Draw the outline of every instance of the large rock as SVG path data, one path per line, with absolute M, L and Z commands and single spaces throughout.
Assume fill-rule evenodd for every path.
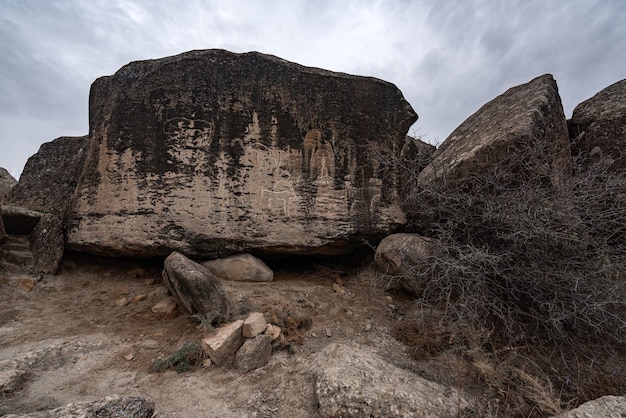
M 64 233 L 63 228 L 65 215 L 79 180 L 84 163 L 88 144 L 88 136 L 81 137 L 61 137 L 47 143 L 42 144 L 38 152 L 28 159 L 18 183 L 12 188 L 7 200 L 12 205 L 43 213 L 45 213 L 37 225 L 31 228 L 30 238 L 32 243 L 31 247 L 35 261 L 34 269 L 42 273 L 55 273 L 64 253 Z
M 332 254 L 351 252 L 365 238 L 381 238 L 406 220 L 397 199 L 398 174 L 387 156 L 401 154 L 408 128 L 418 117 L 394 85 L 380 80 L 305 67 L 260 53 L 236 54 L 221 50 L 204 50 L 156 60 L 129 63 L 112 76 L 99 78 L 92 86 L 90 96 L 90 144 L 84 176 L 72 205 L 67 232 L 68 248 L 114 256 L 165 256 L 173 250 L 198 258 L 215 258 L 238 252 Z
M 33 270 L 45 274 L 53 274 L 57 271 L 64 252 L 64 244 L 63 221 L 61 216 L 50 214 L 42 214 L 41 218 L 30 235 L 31 244 L 30 249 L 34 257 Z
M 0 167 L 0 203 L 2 203 L 8 195 L 12 188 L 17 184 L 17 180 L 4 168 Z
M 203 322 L 210 324 L 225 322 L 228 318 L 230 310 L 230 303 L 221 282 L 214 275 L 199 264 L 178 253 L 174 252 L 166 258 L 164 263 L 163 278 L 170 292 L 179 299 L 183 306 L 192 314 L 198 314 Z
M 71 403 L 65 406 L 50 410 L 44 411 L 40 411 L 27 414 L 17 415 L 11 414 L 4 417 L 6 418 L 132 418 L 150 418 L 154 416 L 154 412 L 155 406 L 153 402 L 140 397 L 122 397 L 115 395 L 97 401 L 89 402 Z
M 441 145 L 433 155 L 432 161 L 419 175 L 419 180 L 424 186 L 441 180 L 451 187 L 471 184 L 474 179 L 479 179 L 488 172 L 499 172 L 500 177 L 496 181 L 508 183 L 498 185 L 505 186 L 509 183 L 515 183 L 526 177 L 538 178 L 554 186 L 561 186 L 572 175 L 572 163 L 566 122 L 556 82 L 551 75 L 544 75 L 522 85 L 511 88 L 482 107 L 459 126 Z
M 247 339 L 235 355 L 235 365 L 238 370 L 244 373 L 263 367 L 269 362 L 272 352 L 271 339 L 270 335 L 260 334 L 252 338 Z
M 61 216 L 65 214 L 76 188 L 83 167 L 88 146 L 88 136 L 80 137 L 61 137 L 49 142 L 42 144 L 37 153 L 30 157 L 27 162 L 17 185 L 12 189 L 8 199 L 8 204 L 24 207 L 29 209 Z
M 603 397 L 584 403 L 577 408 L 557 416 L 559 418 L 621 418 L 626 417 L 626 396 L 603 396 Z
M 0 204 L 0 244 L 2 244 L 6 241 L 7 235 L 6 230 L 4 224 L 2 213 L 2 207 Z
M 604 89 L 591 98 L 576 106 L 569 124 L 570 135 L 572 139 L 572 152 L 583 167 L 601 155 L 607 156 L 613 160 L 612 168 L 619 172 L 626 173 L 626 78 Z
M 315 388 L 321 417 L 447 417 L 460 416 L 469 405 L 465 397 L 452 388 L 448 388 L 426 380 L 411 372 L 399 368 L 389 363 L 366 348 L 350 347 L 339 344 L 331 344 L 313 357 L 312 371 L 316 378 Z
M 272 270 L 261 260 L 249 254 L 245 253 L 203 262 L 202 265 L 218 277 L 224 280 L 234 281 L 255 282 L 265 282 L 273 280 L 274 274 Z
M 425 282 L 428 278 L 428 273 L 437 242 L 433 239 L 423 237 L 417 234 L 400 233 L 390 235 L 382 240 L 377 247 L 374 258 L 376 263 L 381 270 L 392 277 L 396 277 L 396 281 L 399 286 L 412 293 L 416 294 L 420 294 L 423 290 Z

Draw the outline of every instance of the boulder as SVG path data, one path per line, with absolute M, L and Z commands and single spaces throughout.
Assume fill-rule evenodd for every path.
M 316 380 L 315 387 L 320 415 L 326 417 L 445 417 L 460 416 L 469 405 L 468 401 L 454 389 L 428 381 L 409 371 L 400 368 L 386 361 L 365 347 L 351 347 L 333 343 L 314 355 L 311 368 Z
M 64 252 L 64 246 L 63 223 L 61 216 L 50 214 L 43 214 L 30 235 L 30 239 L 31 243 L 30 248 L 34 259 L 33 266 L 34 271 L 45 274 L 53 274 L 57 271 Z
M 265 282 L 273 280 L 274 274 L 272 270 L 261 260 L 249 254 L 245 253 L 231 256 L 224 258 L 206 261 L 201 264 L 212 272 L 216 276 L 223 280 L 251 282 Z
M 2 207 L 0 204 L 0 245 L 4 243 L 6 241 L 7 237 L 6 229 L 5 228 L 2 213 Z
M 33 232 L 34 228 L 42 217 L 42 213 L 22 207 L 11 205 L 2 205 L 2 213 L 3 222 L 5 227 L 6 233 L 13 235 L 28 235 Z
M 19 182 L 12 188 L 8 198 L 9 204 L 41 212 L 54 214 L 63 217 L 74 193 L 83 167 L 89 140 L 87 135 L 80 137 L 61 137 L 41 145 L 37 153 L 29 158 L 20 177 Z
M 243 344 L 245 339 L 242 332 L 243 326 L 243 320 L 238 320 L 218 328 L 210 335 L 204 338 L 201 342 L 203 350 L 209 357 L 215 365 L 220 365 L 234 362 L 234 357 L 236 353 Z
M 243 333 L 244 337 L 249 338 L 253 338 L 257 335 L 265 331 L 267 324 L 263 313 L 257 312 L 253 312 L 248 316 L 244 322 L 243 327 Z
M 174 250 L 195 258 L 216 258 L 242 252 L 261 254 L 346 254 L 361 246 L 362 239 L 381 239 L 406 221 L 398 202 L 398 167 L 387 163 L 402 151 L 407 131 L 418 117 L 395 86 L 385 81 L 306 67 L 256 52 L 237 54 L 222 50 L 203 50 L 160 59 L 129 63 L 111 76 L 99 78 L 92 85 L 89 104 L 90 142 L 84 173 L 68 215 L 67 248 L 103 255 L 140 257 L 165 256 Z
M 6 198 L 13 187 L 17 184 L 17 180 L 4 168 L 0 167 L 0 203 L 4 202 L 5 198 Z
M 5 418 L 119 418 L 123 417 L 144 418 L 150 418 L 154 416 L 154 412 L 155 406 L 153 402 L 140 397 L 122 397 L 116 395 L 97 401 L 89 402 L 71 403 L 65 406 L 51 410 L 34 412 L 33 413 L 18 415 L 6 415 Z
M 582 168 L 601 155 L 613 159 L 612 169 L 622 173 L 626 173 L 626 78 L 602 90 L 591 98 L 576 106 L 569 124 L 569 130 L 572 141 L 572 152 L 578 163 L 582 164 Z
M 558 418 L 611 418 L 626 417 L 626 396 L 603 396 L 603 397 L 587 402 L 568 412 L 558 415 Z
M 171 294 L 177 297 L 190 314 L 198 314 L 203 322 L 214 324 L 226 321 L 230 311 L 230 303 L 226 296 L 220 280 L 202 266 L 181 254 L 175 252 L 166 258 L 164 263 L 163 278 Z
M 264 334 L 260 334 L 252 338 L 247 339 L 236 353 L 235 360 L 235 365 L 238 370 L 244 373 L 246 373 L 264 366 L 269 362 L 272 353 L 271 340 L 271 336 Z
M 442 182 L 448 187 L 469 187 L 475 181 L 479 181 L 486 175 L 497 173 L 498 188 L 513 185 L 526 178 L 540 179 L 542 183 L 560 187 L 572 175 L 572 162 L 566 122 L 556 82 L 551 75 L 544 75 L 525 84 L 511 88 L 479 109 L 450 134 L 433 155 L 432 160 L 419 175 L 418 181 L 426 187 L 435 182 Z
M 374 258 L 376 263 L 382 271 L 392 276 L 398 276 L 397 284 L 411 293 L 418 294 L 422 292 L 425 278 L 421 275 L 428 271 L 430 262 L 429 258 L 433 256 L 436 244 L 435 240 L 423 237 L 417 234 L 400 233 L 390 235 L 382 240 L 377 247 Z

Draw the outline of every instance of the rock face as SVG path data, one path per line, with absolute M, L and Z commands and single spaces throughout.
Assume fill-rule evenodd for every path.
M 398 175 L 394 167 L 382 163 L 378 156 L 401 153 L 408 128 L 418 117 L 396 87 L 384 81 L 309 68 L 259 53 L 236 54 L 221 50 L 192 51 L 177 56 L 128 64 L 114 75 L 97 79 L 90 92 L 90 142 L 85 172 L 70 211 L 67 235 L 67 247 L 97 254 L 120 256 L 165 256 L 173 250 L 198 258 L 212 258 L 243 252 L 336 254 L 350 252 L 361 238 L 381 238 L 406 220 L 397 200 Z
M 88 137 L 61 137 L 42 145 L 37 153 L 29 158 L 18 183 L 12 188 L 7 200 L 8 204 L 44 213 L 36 226 L 31 227 L 31 247 L 35 260 L 34 270 L 47 274 L 56 272 L 64 251 L 64 241 L 63 226 L 65 215 L 77 185 L 84 164 L 88 143 Z
M 209 324 L 214 324 L 226 321 L 230 311 L 230 305 L 219 279 L 199 264 L 192 261 L 181 254 L 174 252 L 166 258 L 164 263 L 163 278 L 171 294 L 176 296 L 190 314 L 199 314 L 203 320 Z
M 572 174 L 572 163 L 566 121 L 556 83 L 551 75 L 544 75 L 522 85 L 512 88 L 483 106 L 458 127 L 441 145 L 433 155 L 433 160 L 419 175 L 419 181 L 426 185 L 436 181 L 443 181 L 452 186 L 468 185 L 472 178 L 477 178 L 496 167 L 503 167 L 510 175 L 508 181 L 514 182 L 528 175 L 539 176 L 553 186 L 561 186 Z M 506 177 L 498 181 L 507 181 Z
M 224 280 L 234 281 L 257 282 L 267 282 L 273 280 L 274 274 L 272 270 L 261 260 L 249 254 L 239 254 L 224 258 L 207 261 L 201 264 L 218 277 Z
M 577 408 L 557 416 L 560 418 L 619 418 L 626 417 L 626 396 L 606 396 L 584 403 Z
M 8 195 L 12 188 L 17 184 L 17 180 L 4 168 L 0 167 L 0 203 L 2 203 Z
M 423 379 L 415 374 L 392 365 L 366 349 L 348 347 L 340 344 L 331 344 L 316 355 L 313 364 L 313 372 L 316 376 L 316 391 L 320 415 L 326 417 L 438 417 L 449 417 L 463 415 L 457 409 L 464 409 L 468 407 L 468 402 L 454 390 Z
M 572 118 L 569 122 L 569 129 L 572 140 L 572 152 L 583 165 L 585 160 L 594 158 L 600 154 L 608 156 L 614 161 L 612 168 L 626 174 L 626 78 L 604 89 L 591 98 L 578 105 L 574 110 Z
M 11 191 L 8 200 L 10 204 L 46 213 L 54 214 L 63 217 L 68 207 L 77 185 L 83 167 L 88 145 L 88 136 L 80 137 L 61 137 L 47 143 L 42 144 L 38 152 L 29 158 L 18 183 Z

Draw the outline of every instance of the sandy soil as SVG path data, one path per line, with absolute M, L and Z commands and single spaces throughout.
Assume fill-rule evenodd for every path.
M 166 319 L 152 313 L 151 308 L 156 304 L 161 284 L 161 263 L 123 261 L 69 254 L 56 276 L 43 276 L 29 293 L 16 287 L 14 277 L 0 280 L 0 361 L 18 361 L 27 371 L 19 388 L 0 399 L 0 414 L 24 413 L 61 406 L 71 402 L 96 400 L 112 394 L 144 397 L 155 401 L 157 417 L 317 417 L 317 406 L 310 357 L 331 342 L 368 345 L 397 365 L 407 368 L 417 367 L 405 352 L 405 347 L 390 335 L 390 327 L 401 315 L 410 314 L 411 300 L 403 295 L 386 293 L 382 289 L 380 277 L 371 266 L 350 270 L 337 267 L 306 266 L 275 267 L 276 277 L 272 283 L 230 283 L 226 286 L 236 301 L 236 308 L 244 318 L 247 311 L 288 311 L 301 317 L 310 317 L 313 326 L 302 333 L 301 343 L 274 352 L 268 365 L 246 374 L 227 368 L 201 366 L 184 373 L 150 371 L 155 359 L 169 356 L 187 341 L 200 341 L 207 333 L 197 328 L 197 322 L 181 309 L 174 318 Z M 420 365 L 421 376 L 441 381 L 447 380 L 443 371 Z M 147 294 L 144 300 L 118 307 L 117 300 Z

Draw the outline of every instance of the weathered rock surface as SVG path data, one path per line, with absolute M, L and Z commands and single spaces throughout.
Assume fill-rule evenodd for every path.
M 226 321 L 230 311 L 230 303 L 220 282 L 215 276 L 199 264 L 178 253 L 174 252 L 166 258 L 164 263 L 163 278 L 171 294 L 177 297 L 190 314 L 199 314 L 206 323 L 214 324 Z
M 314 357 L 311 370 L 316 376 L 316 391 L 320 415 L 326 417 L 362 417 L 366 416 L 381 417 L 448 417 L 457 416 L 459 407 L 463 410 L 469 406 L 467 400 L 454 389 L 445 387 L 426 380 L 409 371 L 401 369 L 389 363 L 365 348 L 356 348 L 332 343 Z
M 626 78 L 604 89 L 591 98 L 581 103 L 574 109 L 572 118 L 569 122 L 569 129 L 572 140 L 572 152 L 580 163 L 592 162 L 595 157 L 601 155 L 607 156 L 613 160 L 612 168 L 626 174 Z
M 419 181 L 425 185 L 441 180 L 451 186 L 469 185 L 471 180 L 479 177 L 499 166 L 511 176 L 497 179 L 501 182 L 515 182 L 530 175 L 544 179 L 546 183 L 556 186 L 562 185 L 572 174 L 572 163 L 567 126 L 556 82 L 551 75 L 544 75 L 525 84 L 511 88 L 482 107 L 459 126 L 441 145 L 433 155 L 433 160 L 419 175 Z
M 31 245 L 30 247 L 34 258 L 33 269 L 38 272 L 46 274 L 54 274 L 58 268 L 64 252 L 64 244 L 63 221 L 61 216 L 49 214 L 43 214 L 30 236 Z
M 46 411 L 40 411 L 22 415 L 6 415 L 5 418 L 132 418 L 152 418 L 155 406 L 153 402 L 140 397 L 122 397 L 115 395 L 98 401 L 77 403 L 72 403 L 62 407 Z
M 216 276 L 223 280 L 252 282 L 265 282 L 273 280 L 274 274 L 272 270 L 261 260 L 249 254 L 245 253 L 204 262 L 201 264 Z
M 433 256 L 434 250 L 436 243 L 433 239 L 426 238 L 416 234 L 400 233 L 390 235 L 382 240 L 377 247 L 374 259 L 381 270 L 386 273 L 397 276 L 397 285 L 414 294 L 419 294 L 423 289 L 423 281 L 420 274 L 428 271 L 429 267 L 429 263 L 428 258 Z
M 42 213 L 18 206 L 8 205 L 2 205 L 2 216 L 6 232 L 13 235 L 28 235 L 32 232 L 39 221 L 41 219 Z
M 220 365 L 234 362 L 234 357 L 236 353 L 243 344 L 245 340 L 242 332 L 244 320 L 238 320 L 218 328 L 210 335 L 204 338 L 201 343 L 204 352 L 207 354 L 214 364 Z
M 68 207 L 77 185 L 82 171 L 88 146 L 88 136 L 80 137 L 61 137 L 49 142 L 42 144 L 38 152 L 29 158 L 20 177 L 20 181 L 13 188 L 8 198 L 9 204 L 41 212 L 54 214 L 63 217 Z
M 221 50 L 194 51 L 162 59 L 129 63 L 112 76 L 99 78 L 92 86 L 90 97 L 90 143 L 85 172 L 70 211 L 67 235 L 67 247 L 97 254 L 120 256 L 165 256 L 173 250 L 198 258 L 216 258 L 239 252 L 329 254 L 350 252 L 365 237 L 381 238 L 406 221 L 397 199 L 398 174 L 393 166 L 383 164 L 371 155 L 401 154 L 406 132 L 417 116 L 395 86 L 384 81 L 309 68 L 259 53 L 236 54 Z
M 253 312 L 248 316 L 244 322 L 243 327 L 243 333 L 244 337 L 249 338 L 253 338 L 257 335 L 265 331 L 267 324 L 263 313 L 257 312 Z
M 0 245 L 4 243 L 6 241 L 7 235 L 6 230 L 4 224 L 2 213 L 2 207 L 0 204 Z
M 626 396 L 606 396 L 584 403 L 577 408 L 563 414 L 558 415 L 558 418 L 622 418 L 626 417 Z
M 269 362 L 272 352 L 271 341 L 271 337 L 265 334 L 261 334 L 246 340 L 236 354 L 235 359 L 235 365 L 237 369 L 244 373 L 246 373 L 264 366 Z
M 0 203 L 4 202 L 5 198 L 6 198 L 13 187 L 17 184 L 17 180 L 4 168 L 0 167 Z

